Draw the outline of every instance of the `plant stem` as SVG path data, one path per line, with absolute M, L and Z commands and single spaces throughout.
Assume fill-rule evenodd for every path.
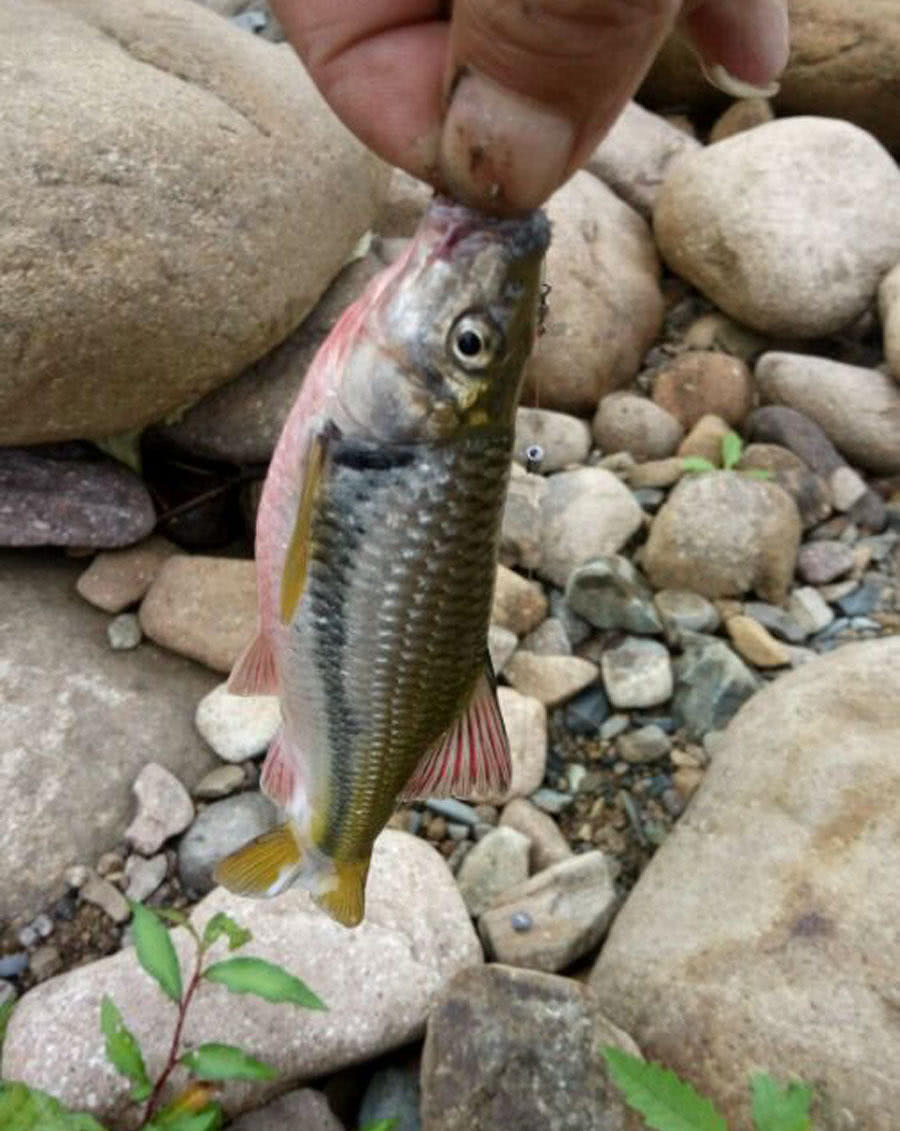
M 193 996 L 199 986 L 205 949 L 199 944 L 196 949 L 195 965 L 192 975 L 178 1008 L 178 1016 L 166 1064 L 154 1087 L 148 1100 L 141 1126 L 147 1126 L 159 1106 L 164 1086 L 178 1062 L 183 1027 L 187 1011 Z

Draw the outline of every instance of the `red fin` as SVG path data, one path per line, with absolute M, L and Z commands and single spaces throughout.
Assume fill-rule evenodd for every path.
M 230 693 L 236 695 L 273 695 L 279 693 L 274 654 L 268 637 L 260 630 L 236 662 L 228 679 L 227 688 Z
M 280 730 L 271 743 L 261 772 L 260 789 L 272 802 L 286 809 L 293 798 L 298 782 L 297 772 L 284 747 L 283 734 Z
M 455 796 L 464 798 L 498 796 L 507 793 L 511 776 L 511 764 L 508 740 L 497 700 L 493 675 L 489 663 L 479 679 L 467 708 L 422 760 L 397 800 L 406 801 L 419 798 Z

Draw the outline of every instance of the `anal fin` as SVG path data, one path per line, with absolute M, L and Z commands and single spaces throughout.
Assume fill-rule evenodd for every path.
M 227 689 L 231 694 L 247 696 L 260 695 L 273 695 L 278 693 L 278 681 L 273 650 L 268 636 L 260 630 L 236 662 L 227 681 Z
M 511 760 L 508 740 L 496 694 L 496 684 L 490 662 L 486 660 L 485 667 L 477 682 L 466 708 L 421 761 L 398 799 L 404 801 L 432 797 L 488 798 L 501 796 L 508 791 L 511 775 Z
M 214 872 L 215 881 L 238 895 L 261 898 L 277 895 L 290 884 L 299 869 L 302 859 L 299 842 L 291 823 L 288 822 L 255 838 L 222 860 L 217 866 Z

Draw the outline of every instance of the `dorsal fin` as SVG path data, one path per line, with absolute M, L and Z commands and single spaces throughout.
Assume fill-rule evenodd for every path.
M 293 529 L 283 566 L 280 590 L 280 616 L 283 624 L 289 624 L 305 589 L 309 560 L 309 547 L 315 504 L 320 487 L 332 432 L 326 424 L 312 435 L 307 449 L 302 487 Z
M 402 801 L 431 797 L 487 798 L 501 796 L 507 792 L 511 776 L 511 763 L 508 739 L 496 695 L 496 684 L 488 657 L 466 709 L 421 761 L 398 799 Z

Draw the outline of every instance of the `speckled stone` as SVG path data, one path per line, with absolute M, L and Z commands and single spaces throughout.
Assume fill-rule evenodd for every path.
M 673 687 L 672 668 L 668 652 L 663 645 L 653 640 L 630 637 L 620 644 L 604 652 L 601 661 L 601 667 L 605 689 L 613 705 L 620 708 L 650 707 L 665 702 L 672 694 Z

